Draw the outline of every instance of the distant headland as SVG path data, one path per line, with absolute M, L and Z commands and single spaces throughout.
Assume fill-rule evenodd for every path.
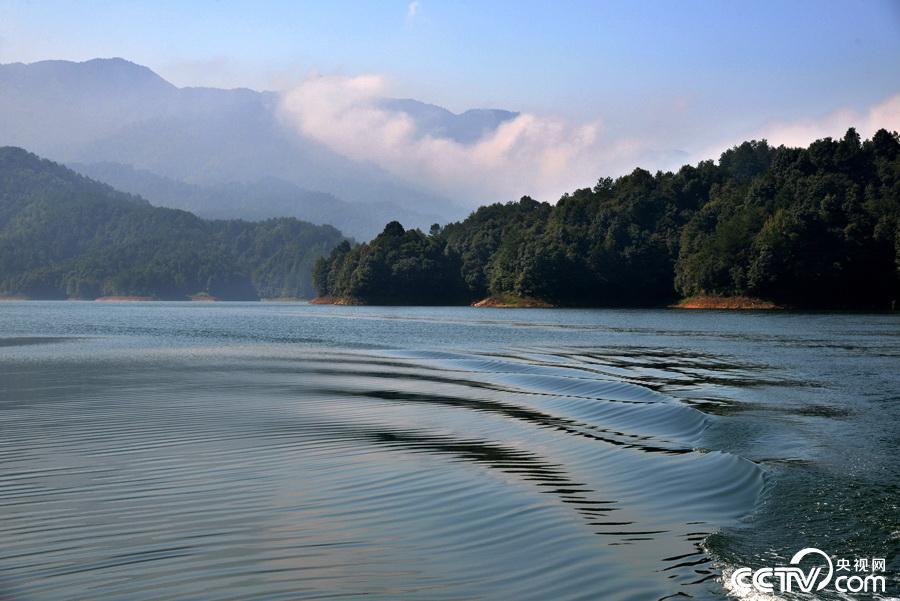
M 428 234 L 391 222 L 371 242 L 354 246 L 344 241 L 314 266 L 313 278 L 321 302 L 400 305 L 470 305 L 489 307 L 660 307 L 723 309 L 766 309 L 785 308 L 890 310 L 900 296 L 900 141 L 896 132 L 881 130 L 864 142 L 853 128 L 841 139 L 822 138 L 806 148 L 771 147 L 764 141 L 748 141 L 723 153 L 719 159 L 653 174 L 639 168 L 619 179 L 602 178 L 594 187 L 564 195 L 555 205 L 523 197 L 520 201 L 481 207 L 462 222 L 432 226 Z

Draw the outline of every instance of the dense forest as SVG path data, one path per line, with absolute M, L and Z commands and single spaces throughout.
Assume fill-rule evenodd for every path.
M 287 296 L 312 296 L 311 269 L 316 259 L 336 246 L 344 237 L 332 226 L 318 226 L 286 217 L 259 222 L 203 220 L 188 212 L 154 207 L 140 197 L 125 194 L 16 147 L 0 147 L 0 295 L 45 299 L 76 298 L 90 299 L 105 296 L 144 296 L 165 299 L 184 299 L 197 294 L 232 300 Z
M 746 296 L 767 299 L 785 306 L 812 308 L 888 308 L 900 295 L 900 141 L 897 134 L 881 130 L 866 142 L 851 128 L 841 140 L 821 139 L 804 148 L 771 147 L 765 140 L 746 142 L 723 153 L 717 163 L 710 160 L 672 172 L 650 173 L 640 168 L 618 179 L 601 179 L 596 186 L 564 195 L 555 206 L 524 197 L 520 201 L 481 207 L 462 222 L 433 227 L 428 234 L 392 222 L 371 242 L 353 247 L 345 241 L 317 263 L 313 273 L 318 295 L 342 302 L 385 304 L 459 304 L 490 296 L 533 299 L 560 306 L 655 306 L 697 295 Z

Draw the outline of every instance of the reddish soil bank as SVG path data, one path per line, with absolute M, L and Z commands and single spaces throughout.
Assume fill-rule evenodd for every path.
M 96 301 L 112 301 L 116 302 L 121 301 L 154 301 L 159 299 L 149 296 L 106 296 L 93 299 Z
M 672 306 L 673 308 L 686 309 L 718 309 L 741 310 L 764 310 L 781 309 L 782 307 L 770 301 L 753 297 L 741 296 L 725 296 L 705 295 L 687 298 Z
M 550 308 L 554 306 L 539 299 L 509 295 L 497 297 L 489 297 L 472 304 L 473 307 L 512 308 Z

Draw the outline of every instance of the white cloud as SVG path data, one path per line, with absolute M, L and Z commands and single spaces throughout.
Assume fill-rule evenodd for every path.
M 707 158 L 717 158 L 724 150 L 749 139 L 766 139 L 771 146 L 803 147 L 818 139 L 828 137 L 841 139 L 850 127 L 854 127 L 863 139 L 870 138 L 879 129 L 883 128 L 889 131 L 900 131 L 900 94 L 895 94 L 861 111 L 846 107 L 837 109 L 819 117 L 789 121 L 773 121 L 742 137 L 726 144 L 716 144 L 695 157 L 698 161 Z
M 640 166 L 650 170 L 678 168 L 683 164 L 718 157 L 722 151 L 745 140 L 766 138 L 773 145 L 803 146 L 825 136 L 840 137 L 853 125 L 865 139 L 882 127 L 900 131 L 900 93 L 861 111 L 840 109 L 816 119 L 771 123 L 742 135 L 736 133 L 712 143 L 699 137 L 701 132 L 684 132 L 673 137 L 672 130 L 631 122 L 627 134 L 610 135 L 599 120 L 576 123 L 557 117 L 525 113 L 505 122 L 476 142 L 466 144 L 418 129 L 415 121 L 405 113 L 389 109 L 380 101 L 391 92 L 385 77 L 378 75 L 312 77 L 282 94 L 280 109 L 283 118 L 301 134 L 317 140 L 334 151 L 359 161 L 372 163 L 406 181 L 465 203 L 476 204 L 512 200 L 526 194 L 542 200 L 554 201 L 563 193 L 594 184 L 599 177 L 623 175 Z M 690 154 L 677 149 L 691 149 Z
M 468 145 L 419 131 L 414 121 L 405 113 L 386 109 L 378 101 L 388 93 L 387 81 L 380 75 L 363 75 L 354 77 L 324 76 L 309 79 L 282 96 L 282 114 L 301 134 L 314 138 L 339 153 L 357 160 L 372 163 L 408 181 L 465 202 L 479 203 L 512 200 L 526 194 L 547 200 L 555 200 L 563 192 L 592 185 L 599 176 L 630 171 L 646 148 L 635 139 L 603 140 L 601 122 L 570 123 L 560 118 L 523 114 L 503 123 L 480 140 Z
M 408 4 L 407 11 L 407 17 L 410 19 L 414 18 L 417 14 L 419 10 L 420 6 L 418 1 L 414 0 Z

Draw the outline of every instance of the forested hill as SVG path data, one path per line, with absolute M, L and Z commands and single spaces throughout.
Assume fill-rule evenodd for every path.
M 251 299 L 281 296 L 312 296 L 311 268 L 317 258 L 333 249 L 344 237 L 332 226 L 318 226 L 288 218 L 253 223 L 241 221 L 206 221 L 184 211 L 153 207 L 140 197 L 122 193 L 19 148 L 5 147 L 0 148 L 0 295 L 47 299 L 113 296 L 144 296 L 165 299 L 184 299 L 200 293 L 223 299 Z
M 601 179 L 595 187 L 564 195 L 554 207 L 525 197 L 518 202 L 481 207 L 464 221 L 443 227 L 434 226 L 428 235 L 393 222 L 372 242 L 354 247 L 342 243 L 316 265 L 314 273 L 318 294 L 343 302 L 407 304 L 462 304 L 490 296 L 534 299 L 561 306 L 661 306 L 692 295 L 751 296 L 798 308 L 890 308 L 892 300 L 900 300 L 900 144 L 897 134 L 881 130 L 864 143 L 853 128 L 841 140 L 821 139 L 804 148 L 771 147 L 764 141 L 746 142 L 723 153 L 718 162 L 707 161 L 672 172 L 652 174 L 640 168 L 619 179 Z

